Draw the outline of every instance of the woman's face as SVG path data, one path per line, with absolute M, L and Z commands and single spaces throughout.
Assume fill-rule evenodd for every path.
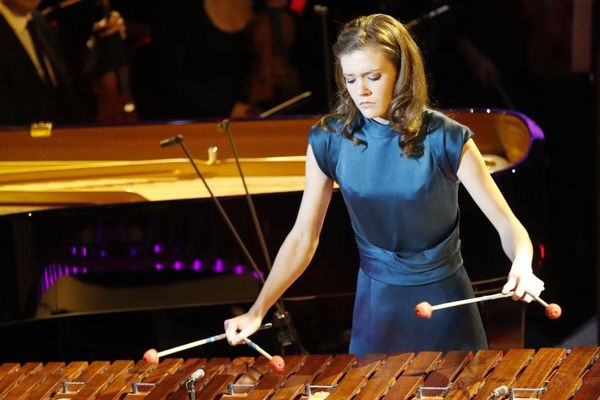
M 348 92 L 356 105 L 364 117 L 377 120 L 381 122 L 387 122 L 389 109 L 397 74 L 397 68 L 387 59 L 382 51 L 372 47 L 366 47 L 341 56 L 340 61 Z

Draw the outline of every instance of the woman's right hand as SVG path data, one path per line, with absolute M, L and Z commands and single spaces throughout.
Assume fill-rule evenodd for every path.
M 249 312 L 233 318 L 224 321 L 224 327 L 228 342 L 232 345 L 236 345 L 244 343 L 244 339 L 256 332 L 261 327 L 262 317 L 256 313 L 249 311 Z

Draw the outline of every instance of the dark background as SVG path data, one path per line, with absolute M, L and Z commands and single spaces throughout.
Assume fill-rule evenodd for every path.
M 530 177 L 533 186 L 543 188 L 539 212 L 542 216 L 536 233 L 544 247 L 540 276 L 547 283 L 542 298 L 562 305 L 563 317 L 551 322 L 531 304 L 526 314 L 525 345 L 529 347 L 559 346 L 595 318 L 598 300 L 596 266 L 597 179 L 598 96 L 598 1 L 594 7 L 594 69 L 588 73 L 541 73 L 528 66 L 526 44 L 536 26 L 536 21 L 526 17 L 516 1 L 492 1 L 483 6 L 471 1 L 450 1 L 451 11 L 431 20 L 425 20 L 414 29 L 415 36 L 424 53 L 431 82 L 433 105 L 442 109 L 483 108 L 511 108 L 497 90 L 478 84 L 455 46 L 457 38 L 470 37 L 496 64 L 502 74 L 502 83 L 515 108 L 535 120 L 545 133 L 540 175 Z M 67 359 L 80 357 L 107 358 L 101 340 L 116 347 L 110 356 L 135 358 L 141 349 L 154 346 L 171 346 L 218 332 L 223 317 L 236 307 L 246 307 L 248 303 L 237 304 L 120 313 L 101 316 L 63 317 L 49 320 L 3 325 L 1 334 L 12 343 L 23 343 L 28 351 L 14 349 L 0 355 L 4 360 L 51 359 Z M 129 32 L 132 88 L 142 119 L 153 120 L 151 96 L 153 84 L 152 59 L 160 55 L 153 53 L 151 21 L 157 10 L 169 4 L 142 0 L 114 0 L 111 5 L 126 19 Z M 289 112 L 301 114 L 321 114 L 328 108 L 324 69 L 322 17 L 313 11 L 314 2 L 308 1 L 304 13 L 297 17 L 297 39 L 292 52 L 292 61 L 298 66 L 302 89 L 312 91 L 311 101 Z M 328 33 L 328 49 L 341 23 L 358 15 L 376 12 L 388 12 L 407 23 L 446 3 L 435 1 L 424 2 L 396 1 L 364 2 L 362 6 L 333 0 L 318 2 L 329 7 L 325 16 Z M 86 30 L 98 15 L 98 9 L 86 1 L 49 16 L 57 22 L 59 34 L 73 66 L 81 62 L 81 46 L 87 37 Z M 297 326 L 319 326 L 319 315 L 336 315 L 336 310 L 347 310 L 351 303 L 345 296 L 316 300 L 302 308 L 291 304 Z M 339 351 L 347 336 L 348 321 L 341 317 L 336 321 L 330 321 L 325 333 L 315 338 L 314 329 L 304 338 L 313 351 Z M 235 350 L 216 344 L 212 349 L 198 350 L 215 357 Z M 15 245 L 8 238 L 2 242 L 6 253 Z M 180 333 L 202 326 L 193 337 Z M 517 217 L 526 218 L 517 212 L 522 206 L 513 204 Z M 341 248 L 340 253 L 351 258 L 353 254 Z M 4 234 L 10 235 L 11 228 L 4 228 Z

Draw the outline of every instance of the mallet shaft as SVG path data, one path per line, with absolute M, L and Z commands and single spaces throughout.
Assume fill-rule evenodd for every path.
M 185 344 L 158 352 L 158 357 L 162 357 L 178 352 L 186 350 L 191 348 L 200 346 L 217 341 L 222 340 L 226 338 L 226 333 L 215 335 L 207 338 Z M 268 323 L 261 326 L 259 330 L 271 328 L 272 324 Z
M 492 295 L 488 295 L 474 298 L 454 301 L 431 306 L 432 311 L 457 306 L 473 303 L 504 298 L 512 296 L 514 294 L 512 291 L 506 294 L 498 293 Z
M 264 356 L 269 360 L 271 360 L 273 357 L 258 345 L 248 338 L 245 338 L 244 340 L 246 344 Z
M 550 305 L 542 299 L 540 297 L 529 292 L 527 292 L 533 299 L 545 307 L 547 307 Z

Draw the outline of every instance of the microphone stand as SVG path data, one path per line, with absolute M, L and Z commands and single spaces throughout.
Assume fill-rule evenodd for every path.
M 258 220 L 257 214 L 251 197 L 248 190 L 244 174 L 241 167 L 239 154 L 231 131 L 230 119 L 224 119 L 219 123 L 218 128 L 221 131 L 225 131 L 227 136 L 230 147 L 234 156 L 237 168 L 244 190 L 245 196 L 250 212 L 254 226 L 268 270 L 270 271 L 272 264 L 262 229 Z M 305 99 L 313 95 L 309 90 L 272 108 L 259 114 L 259 118 L 264 119 Z
M 189 400 L 196 400 L 194 383 L 192 380 L 188 380 L 187 382 L 186 380 L 186 388 L 188 392 L 188 396 Z
M 280 348 L 280 354 L 285 355 L 285 347 L 289 346 L 295 343 L 298 347 L 301 353 L 306 354 L 308 353 L 302 344 L 300 340 L 290 315 L 286 310 L 282 301 L 278 300 L 275 304 L 276 309 L 272 321 L 273 326 L 277 332 L 276 335 Z M 254 225 L 268 270 L 271 270 L 272 264 L 263 234 L 252 199 L 247 188 L 245 176 L 242 170 L 236 146 L 231 131 L 230 119 L 225 119 L 219 125 L 219 129 L 224 130 L 227 135 L 232 152 L 236 161 L 237 169 L 243 185 L 247 202 Z M 265 118 L 310 96 L 312 92 L 305 92 L 297 96 L 260 114 L 259 118 Z
M 213 193 L 184 142 L 182 134 L 160 141 L 161 148 L 175 144 L 179 144 L 191 163 L 197 175 L 201 180 L 220 213 L 244 254 L 257 274 L 262 284 L 264 285 L 264 278 L 262 273 L 218 199 Z M 275 312 L 273 316 L 273 325 L 277 332 L 276 336 L 280 346 L 280 354 L 284 355 L 286 346 L 296 344 L 301 354 L 308 354 L 300 340 L 290 315 L 281 300 L 277 300 L 275 304 Z M 264 237 L 252 199 L 247 188 L 245 177 L 241 167 L 237 150 L 231 131 L 230 120 L 226 119 L 219 123 L 218 128 L 226 132 L 235 159 L 239 174 L 243 184 L 245 195 L 267 267 L 270 272 L 272 265 Z M 261 114 L 261 118 L 265 118 L 285 108 L 289 107 L 310 96 L 311 92 L 305 92 Z
M 196 174 L 201 180 L 222 217 L 248 260 L 253 268 L 257 273 L 259 279 L 264 285 L 264 278 L 261 272 L 240 236 L 220 202 L 218 198 L 213 193 L 196 163 L 184 142 L 184 138 L 183 135 L 176 135 L 176 136 L 163 140 L 160 143 L 161 147 L 167 147 L 175 144 L 179 144 L 189 160 Z
M 276 309 L 272 319 L 272 323 L 277 332 L 276 336 L 280 346 L 280 354 L 285 355 L 285 347 L 295 343 L 302 354 L 308 354 L 300 340 L 290 315 L 286 310 L 282 301 L 278 300 L 275 304 Z M 271 270 L 272 264 L 265 241 L 263 232 L 258 219 L 252 199 L 247 188 L 245 177 L 239 161 L 239 155 L 232 134 L 230 120 L 226 119 L 219 124 L 219 128 L 226 132 L 231 149 L 235 159 L 239 175 L 244 187 L 245 195 L 252 218 L 257 236 L 259 240 L 267 268 Z M 264 119 L 282 110 L 290 107 L 311 96 L 311 92 L 307 91 L 288 100 L 260 114 L 259 118 Z
M 203 369 L 198 369 L 189 377 L 185 383 L 186 389 L 188 393 L 188 396 L 189 400 L 196 400 L 196 395 L 195 382 L 199 379 L 203 378 L 205 375 L 205 373 Z

